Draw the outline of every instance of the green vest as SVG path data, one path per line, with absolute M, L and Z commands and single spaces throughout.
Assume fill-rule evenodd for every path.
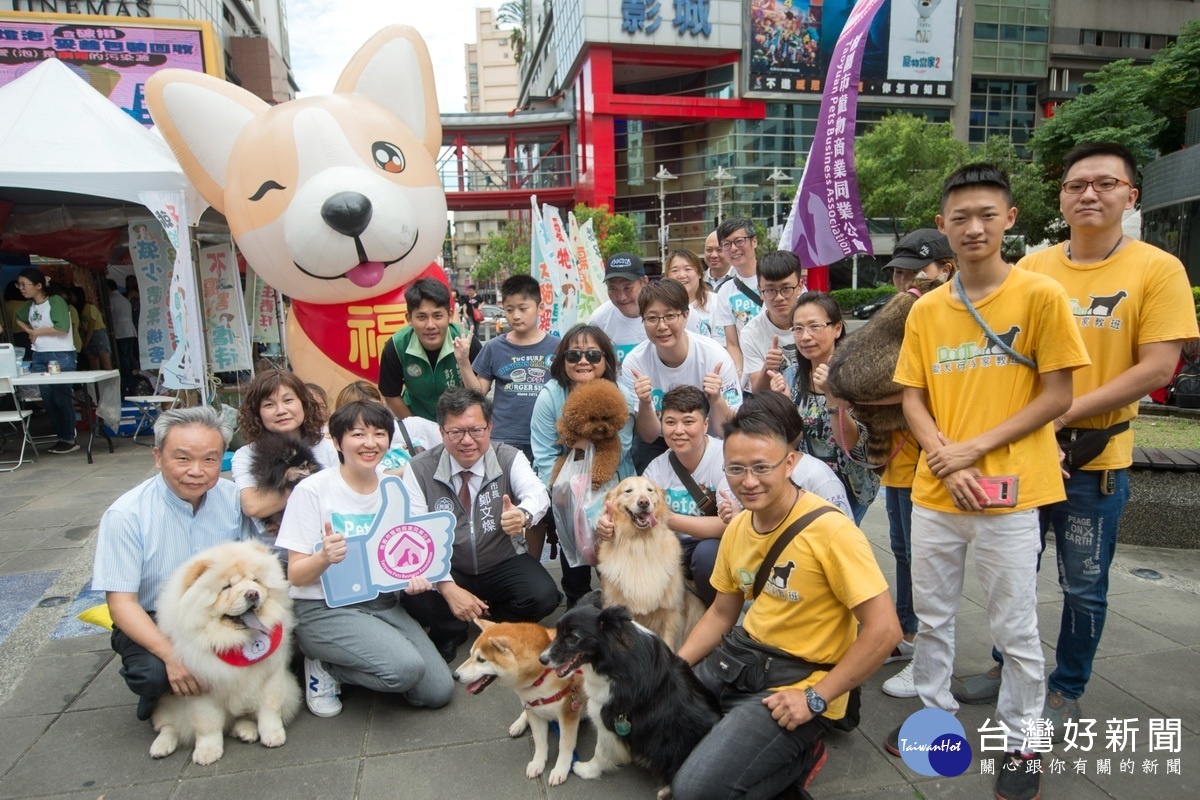
M 437 420 L 436 409 L 438 400 L 447 387 L 464 385 L 453 349 L 453 339 L 466 335 L 463 328 L 455 323 L 450 323 L 442 347 L 435 364 L 430 364 L 426 352 L 411 325 L 406 325 L 393 335 L 392 342 L 403 373 L 404 387 L 401 398 L 413 414 L 433 421 Z

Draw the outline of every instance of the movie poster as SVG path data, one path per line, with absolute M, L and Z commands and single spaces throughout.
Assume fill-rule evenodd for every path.
M 887 76 L 889 80 L 948 82 L 952 81 L 957 4 L 956 0 L 903 0 L 891 3 L 891 34 L 889 48 Z

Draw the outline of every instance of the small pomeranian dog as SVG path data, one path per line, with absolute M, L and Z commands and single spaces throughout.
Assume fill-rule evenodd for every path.
M 263 436 L 254 443 L 254 455 L 249 469 L 257 488 L 278 493 L 294 488 L 299 481 L 322 469 L 310 446 L 296 436 L 272 434 Z M 283 514 L 282 510 L 262 520 L 268 536 L 276 536 Z

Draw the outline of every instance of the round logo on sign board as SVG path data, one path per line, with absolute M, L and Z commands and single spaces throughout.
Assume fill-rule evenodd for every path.
M 377 557 L 380 565 L 387 574 L 401 580 L 407 580 L 422 574 L 433 562 L 433 539 L 423 528 L 410 524 L 402 524 L 384 534 L 378 546 Z

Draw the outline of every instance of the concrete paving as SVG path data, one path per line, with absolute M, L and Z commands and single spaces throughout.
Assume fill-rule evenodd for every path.
M 153 471 L 150 450 L 119 439 L 115 455 L 99 448 L 90 467 L 81 453 L 51 456 L 0 477 L 0 799 L 25 797 L 135 799 L 252 797 L 256 799 L 466 797 L 493 799 L 653 797 L 656 781 L 637 767 L 627 767 L 593 782 L 572 776 L 560 788 L 525 779 L 524 766 L 533 751 L 530 738 L 510 739 L 505 731 L 520 709 L 514 696 L 497 686 L 475 698 L 460 692 L 446 709 L 433 711 L 408 708 L 400 699 L 347 687 L 340 717 L 320 720 L 303 711 L 289 728 L 287 745 L 275 750 L 228 740 L 224 758 L 209 767 L 193 766 L 185 749 L 163 760 L 150 759 L 151 727 L 134 719 L 135 697 L 123 686 L 106 634 L 73 618 L 98 597 L 88 592 L 96 523 L 107 504 Z M 1109 621 L 1082 714 L 1096 720 L 1097 741 L 1089 753 L 1058 749 L 1045 760 L 1044 798 L 1200 798 L 1200 553 L 1121 546 L 1113 572 Z M 878 687 L 902 665 L 886 665 L 864 688 L 862 725 L 856 732 L 829 736 L 829 761 L 810 789 L 815 798 L 991 798 L 990 753 L 981 759 L 978 729 L 995 711 L 987 706 L 964 706 L 959 715 L 976 756 L 965 774 L 951 779 L 920 776 L 882 750 L 883 736 L 919 707 L 918 701 L 886 698 Z M 956 675 L 972 675 L 990 666 L 988 635 L 979 581 L 969 572 L 959 617 Z M 1043 569 L 1038 592 L 1042 641 L 1050 665 L 1062 600 L 1051 569 Z M 894 570 L 881 499 L 863 523 L 886 575 Z M 1149 749 L 1150 719 L 1180 719 L 1175 752 Z M 1126 720 L 1138 730 L 1133 747 L 1117 753 L 1106 740 L 1107 720 Z M 596 736 L 586 725 L 578 751 L 590 757 Z M 1137 568 L 1155 569 L 1162 577 L 1155 581 L 1131 574 Z

